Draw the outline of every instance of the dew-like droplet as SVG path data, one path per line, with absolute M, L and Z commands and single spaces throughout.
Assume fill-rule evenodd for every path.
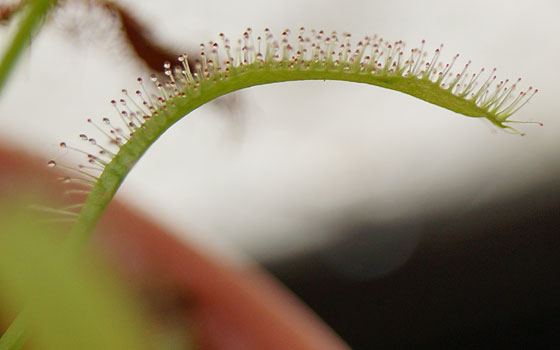
M 67 146 L 65 142 L 62 142 L 58 145 L 62 148 L 66 148 Z
M 47 166 L 52 168 L 56 166 L 56 162 L 54 160 L 50 160 L 49 162 L 48 160 Z
M 87 135 L 83 134 L 80 134 L 79 136 L 81 140 L 87 141 L 88 139 Z

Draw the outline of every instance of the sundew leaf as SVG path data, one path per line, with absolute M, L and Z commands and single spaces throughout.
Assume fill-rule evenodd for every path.
M 73 171 L 76 176 L 67 177 L 64 181 L 80 183 L 89 194 L 76 220 L 70 236 L 76 246 L 84 246 L 102 213 L 133 166 L 153 143 L 171 126 L 197 108 L 220 96 L 242 89 L 265 84 L 305 80 L 336 80 L 373 85 L 407 94 L 465 116 L 475 118 L 485 118 L 497 127 L 521 134 L 508 123 L 517 123 L 508 118 L 529 102 L 538 90 L 530 87 L 520 92 L 516 91 L 520 79 L 511 82 L 507 79 L 502 81 L 496 80 L 495 69 L 488 74 L 482 69 L 477 73 L 469 73 L 470 61 L 456 73 L 452 72 L 458 57 L 446 64 L 439 61 L 441 46 L 430 56 L 426 54 L 423 41 L 420 48 L 406 49 L 402 41 L 389 42 L 376 36 L 368 36 L 356 44 L 352 43 L 350 34 L 327 33 L 314 30 L 307 32 L 301 27 L 296 40 L 289 39 L 291 31 L 285 30 L 277 40 L 267 28 L 262 36 L 254 37 L 250 28 L 234 46 L 222 33 L 218 42 L 211 41 L 201 45 L 200 59 L 193 66 L 186 54 L 178 56 L 178 66 L 173 67 L 169 61 L 164 64 L 164 79 L 151 75 L 151 86 L 146 86 L 142 78 L 138 78 L 139 89 L 133 94 L 123 89 L 124 99 L 110 101 L 118 112 L 117 121 L 103 116 L 101 126 L 92 120 L 87 121 L 102 133 L 100 141 L 81 133 L 81 139 L 98 147 L 98 152 L 88 153 L 62 142 L 61 147 L 85 153 L 89 164 L 74 167 L 62 166 Z M 49 166 L 56 166 L 55 161 L 50 161 Z

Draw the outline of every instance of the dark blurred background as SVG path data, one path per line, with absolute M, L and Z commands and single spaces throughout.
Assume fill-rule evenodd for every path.
M 381 225 L 372 225 L 365 222 L 350 223 L 341 232 L 341 238 L 324 248 L 266 263 L 267 268 L 307 303 L 355 349 L 377 349 L 462 348 L 475 349 L 488 348 L 559 349 L 560 342 L 560 182 L 554 182 L 478 207 L 449 211 L 437 216 L 408 218 Z M 411 248 L 411 241 L 417 240 L 417 245 Z

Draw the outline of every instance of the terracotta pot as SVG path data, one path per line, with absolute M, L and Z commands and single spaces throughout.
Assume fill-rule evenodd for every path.
M 168 325 L 173 319 L 173 327 L 193 331 L 196 348 L 208 350 L 213 349 L 242 349 L 246 350 L 281 349 L 339 350 L 349 348 L 323 322 L 272 277 L 255 266 L 240 266 L 230 261 L 225 261 L 213 254 L 206 253 L 191 244 L 176 238 L 140 214 L 129 209 L 121 203 L 113 201 L 103 218 L 94 241 L 95 245 L 116 262 L 123 274 L 134 282 L 141 294 L 148 298 L 148 304 L 155 304 L 161 322 Z M 56 179 L 56 172 L 47 168 L 45 160 L 25 156 L 20 151 L 0 148 L 0 195 L 5 195 L 20 183 L 39 187 L 54 197 L 60 197 L 64 189 Z

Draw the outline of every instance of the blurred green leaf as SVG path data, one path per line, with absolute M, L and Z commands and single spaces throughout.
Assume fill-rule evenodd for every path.
M 25 312 L 21 312 L 12 323 L 0 339 L 0 350 L 17 350 L 21 348 L 24 344 L 26 340 L 27 321 Z
M 7 47 L 0 62 L 0 93 L 5 85 L 8 77 L 15 65 L 24 48 L 29 44 L 33 36 L 38 30 L 50 8 L 56 3 L 56 0 L 28 0 L 23 9 L 25 13 L 18 26 L 16 33 Z
M 138 306 L 133 304 L 130 297 L 110 274 L 107 267 L 87 253 L 79 257 L 68 249 L 52 225 L 47 229 L 38 223 L 39 219 L 21 211 L 6 210 L 0 204 L 0 286 L 0 304 L 15 313 L 25 305 L 26 310 L 24 319 L 28 324 L 28 332 L 33 346 L 42 349 L 63 350 L 67 349 L 96 350 L 151 349 L 149 335 Z

